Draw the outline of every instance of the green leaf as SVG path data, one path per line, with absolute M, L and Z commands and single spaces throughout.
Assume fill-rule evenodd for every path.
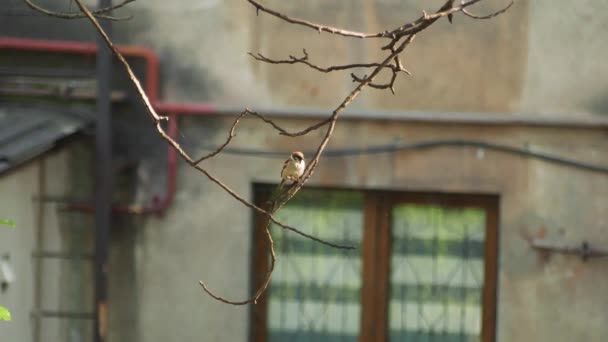
M 7 308 L 0 306 L 0 320 L 4 320 L 9 321 L 11 320 L 11 315 Z
M 17 224 L 13 221 L 5 219 L 0 218 L 0 224 L 7 225 L 13 227 L 17 226 L 15 225 Z

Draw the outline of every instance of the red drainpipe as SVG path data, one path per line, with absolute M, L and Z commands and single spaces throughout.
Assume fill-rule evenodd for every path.
M 93 56 L 97 54 L 97 45 L 92 43 L 65 41 L 51 41 L 4 37 L 0 37 L 0 49 L 6 50 L 37 51 L 49 53 L 59 53 L 89 55 Z M 141 47 L 117 45 L 117 47 L 122 54 L 129 57 L 141 58 L 146 61 L 146 79 L 145 86 L 146 92 L 152 103 L 158 102 L 159 76 L 160 65 L 158 57 L 148 48 Z
M 169 136 L 176 138 L 178 130 L 178 115 L 207 115 L 216 111 L 214 105 L 202 103 L 161 103 L 158 97 L 160 63 L 158 57 L 148 48 L 132 46 L 117 45 L 118 50 L 126 57 L 141 58 L 146 62 L 146 77 L 144 87 L 150 101 L 158 112 L 171 113 L 168 128 Z M 0 37 L 0 50 L 37 51 L 48 53 L 59 53 L 89 55 L 97 55 L 97 45 L 92 43 L 65 41 L 53 41 Z M 152 204 L 144 206 L 113 206 L 114 212 L 142 215 L 154 214 L 161 215 L 167 210 L 175 196 L 176 186 L 177 151 L 169 144 L 167 155 L 167 176 L 166 189 L 164 198 L 155 195 Z M 70 203 L 66 209 L 92 213 L 95 209 L 91 205 L 83 203 Z

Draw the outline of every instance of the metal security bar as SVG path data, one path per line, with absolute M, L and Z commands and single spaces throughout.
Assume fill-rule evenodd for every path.
M 481 335 L 482 293 L 484 273 L 485 212 L 478 208 L 460 209 L 404 204 L 392 208 L 392 243 L 389 318 L 390 341 L 457 341 L 462 342 L 479 340 Z

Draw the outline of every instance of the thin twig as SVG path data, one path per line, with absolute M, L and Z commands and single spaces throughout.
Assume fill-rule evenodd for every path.
M 309 62 L 308 58 L 309 56 L 306 50 L 307 49 L 303 49 L 303 57 L 297 57 L 290 55 L 288 60 L 277 60 L 271 59 L 265 56 L 260 53 L 255 54 L 249 53 L 254 59 L 271 64 L 304 64 L 315 70 L 325 73 L 336 71 L 341 71 L 350 69 L 361 68 L 369 68 L 378 67 L 381 63 L 358 63 L 342 65 L 338 65 L 326 67 L 322 67 L 313 63 Z M 392 69 L 397 66 L 391 65 L 387 65 L 383 67 Z M 405 69 L 401 70 L 405 72 Z
M 249 115 L 257 117 L 264 122 L 270 125 L 278 131 L 280 135 L 291 137 L 296 137 L 305 135 L 310 132 L 322 127 L 330 122 L 330 118 L 325 119 L 320 122 L 300 131 L 294 132 L 290 132 L 286 130 L 278 125 L 273 121 L 256 112 L 249 109 L 246 109 Z
M 514 1 L 512 0 L 507 6 L 502 9 L 487 15 L 483 16 L 476 15 L 472 13 L 465 8 L 462 9 L 462 13 L 471 18 L 484 20 L 485 19 L 490 19 L 499 15 L 507 11 L 514 3 Z
M 248 114 L 247 110 L 245 110 L 237 117 L 232 125 L 228 136 L 226 141 L 214 151 L 194 161 L 194 164 L 198 164 L 205 160 L 210 158 L 213 157 L 221 152 L 231 141 L 236 135 L 235 131 L 236 127 L 240 121 L 244 116 Z
M 434 13 L 430 15 L 423 11 L 423 15 L 415 21 L 408 23 L 389 32 L 392 37 L 400 37 L 407 35 L 415 34 L 424 30 L 439 19 L 461 11 L 467 7 L 472 5 L 482 0 L 473 0 L 463 3 L 457 7 L 453 7 L 453 0 L 449 0 Z
M 322 122 L 318 124 L 312 126 L 316 127 L 310 127 L 305 130 L 294 132 L 290 132 L 284 129 L 278 125 L 273 121 L 256 112 L 246 108 L 247 113 L 258 118 L 264 122 L 270 125 L 279 132 L 279 134 L 284 136 L 295 137 L 304 135 L 311 131 L 323 126 L 325 123 Z M 325 121 L 329 122 L 326 119 Z
M 32 2 L 32 0 L 23 0 L 32 9 L 47 15 L 64 19 L 73 19 L 84 18 L 87 16 L 82 13 L 66 12 L 52 11 L 44 8 Z M 136 0 L 124 0 L 122 3 L 104 8 L 98 9 L 90 12 L 95 16 L 99 18 L 115 21 L 130 20 L 133 16 L 131 15 L 123 17 L 117 17 L 104 14 L 120 8 Z
M 217 295 L 207 287 L 203 281 L 199 281 L 199 283 L 202 287 L 205 292 L 213 298 L 224 303 L 228 304 L 237 305 L 256 304 L 260 296 L 265 292 L 269 285 L 271 280 L 275 265 L 276 261 L 276 256 L 274 248 L 274 242 L 271 235 L 270 230 L 270 221 L 267 221 L 264 230 L 269 243 L 270 254 L 271 258 L 269 267 L 265 274 L 263 283 L 258 289 L 253 296 L 247 299 L 240 301 L 235 301 L 227 299 L 221 296 Z

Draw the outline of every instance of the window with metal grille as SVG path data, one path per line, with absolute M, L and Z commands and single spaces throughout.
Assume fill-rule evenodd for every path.
M 281 220 L 328 241 L 356 246 L 356 250 L 339 250 L 315 242 L 273 226 L 272 233 L 278 260 L 269 289 L 252 311 L 252 340 L 256 342 L 277 341 L 430 341 L 443 342 L 494 341 L 496 289 L 497 223 L 497 197 L 486 195 L 408 194 L 390 192 L 307 189 L 299 193 L 277 216 Z M 258 215 L 255 238 L 254 285 L 259 285 L 268 266 L 268 246 L 263 233 L 264 218 Z M 257 187 L 257 202 L 262 202 L 268 192 L 269 187 Z

